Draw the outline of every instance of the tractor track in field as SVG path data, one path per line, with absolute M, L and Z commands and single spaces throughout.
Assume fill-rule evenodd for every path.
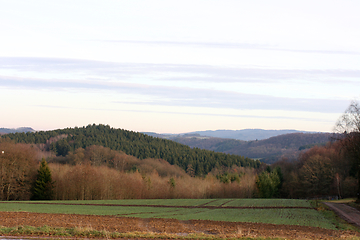
M 127 204 L 98 204 L 76 203 L 55 203 L 43 202 L 45 203 L 39 202 L 25 202 L 27 203 L 19 202 L 0 202 L 3 203 L 20 203 L 25 204 L 58 205 L 66 205 L 87 206 L 95 206 L 128 207 L 143 207 L 164 208 L 188 208 L 195 209 L 193 208 L 215 209 L 314 209 L 313 207 L 293 206 L 225 206 L 223 205 L 227 203 L 222 204 L 219 206 L 199 205 L 195 206 L 169 205 L 149 205 Z

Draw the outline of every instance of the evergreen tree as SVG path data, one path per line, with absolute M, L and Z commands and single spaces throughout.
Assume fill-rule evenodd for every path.
M 56 145 L 56 155 L 59 156 L 63 156 L 65 157 L 68 153 L 70 151 L 71 147 L 68 142 L 64 139 L 60 139 L 62 140 L 57 141 L 55 147 Z
M 277 171 L 273 171 L 269 173 L 268 171 L 265 171 L 258 175 L 256 180 L 256 184 L 258 188 L 260 197 L 263 198 L 272 198 L 276 196 L 278 192 L 280 184 L 280 178 Z
M 39 168 L 36 181 L 34 183 L 32 190 L 32 195 L 31 199 L 34 200 L 51 200 L 53 197 L 53 184 L 52 179 L 51 172 L 44 158 L 43 158 Z

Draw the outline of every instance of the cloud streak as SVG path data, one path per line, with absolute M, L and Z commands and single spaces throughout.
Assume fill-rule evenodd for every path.
M 314 122 L 322 122 L 333 123 L 333 122 L 326 119 L 311 118 L 311 117 L 307 118 L 284 116 L 275 115 L 273 116 L 250 115 L 238 114 L 232 114 L 210 113 L 196 113 L 192 112 L 170 111 L 165 111 L 143 110 L 133 110 L 125 109 L 93 108 L 85 108 L 67 107 L 52 105 L 34 105 L 33 107 L 47 108 L 56 109 L 71 109 L 80 110 L 101 111 L 122 112 L 145 113 L 169 114 L 182 115 L 204 116 L 215 117 L 224 117 L 245 118 L 249 118 L 272 119 L 277 119 L 294 120 L 298 120 Z
M 0 57 L 0 69 L 14 70 L 21 72 L 36 72 L 40 77 L 42 73 L 57 74 L 61 74 L 66 73 L 68 76 L 81 77 L 81 79 L 89 79 L 93 78 L 104 79 L 128 80 L 134 77 L 152 74 L 152 78 L 162 80 L 171 81 L 226 82 L 231 82 L 238 83 L 249 82 L 253 83 L 254 81 L 259 82 L 268 83 L 293 80 L 312 81 L 330 84 L 339 82 L 340 77 L 341 81 L 350 82 L 357 82 L 360 77 L 360 70 L 338 69 L 327 69 L 323 70 L 315 69 L 304 70 L 294 69 L 278 69 L 256 68 L 232 67 L 225 67 L 206 65 L 159 64 L 118 63 L 97 61 L 69 59 L 37 58 L 8 58 Z
M 49 89 L 54 91 L 65 90 L 74 90 L 83 91 L 85 90 L 108 91 L 130 95 L 146 97 L 147 100 L 142 102 L 136 101 L 125 102 L 122 100 L 115 102 L 120 103 L 148 105 L 169 106 L 203 107 L 219 109 L 226 108 L 240 110 L 271 110 L 300 111 L 330 113 L 335 113 L 343 110 L 348 102 L 343 100 L 320 99 L 288 98 L 254 94 L 239 93 L 239 92 L 208 89 L 201 89 L 186 87 L 157 86 L 142 84 L 100 82 L 96 82 L 69 80 L 65 81 L 59 80 L 50 80 L 23 78 L 12 78 L 0 77 L 0 87 L 28 89 Z
M 353 87 L 359 86 L 360 70 L 341 70 L 334 69 L 326 70 L 270 69 L 262 69 L 226 67 L 203 65 L 147 64 L 119 63 L 70 59 L 34 58 L 8 58 L 2 57 L 0 61 L 0 88 L 33 90 L 66 91 L 78 93 L 95 92 L 107 95 L 110 93 L 114 95 L 112 99 L 108 98 L 109 103 L 119 103 L 143 106 L 190 107 L 220 109 L 249 110 L 272 110 L 329 113 L 340 113 L 346 108 L 349 100 L 337 99 L 329 97 L 310 97 L 278 95 L 270 90 L 266 89 L 270 86 L 282 86 L 286 84 L 296 83 L 295 88 L 304 82 L 311 84 L 328 85 L 338 85 L 341 78 L 341 84 L 348 84 Z M 249 84 L 254 87 L 261 86 L 261 91 L 248 92 L 240 87 L 234 89 L 226 86 L 230 84 Z M 211 82 L 223 88 L 206 87 Z M 11 75 L 11 70 L 17 73 Z M 127 100 L 123 99 L 126 94 Z
M 356 51 L 336 50 L 322 50 L 300 49 L 293 49 L 281 48 L 271 45 L 261 44 L 239 43 L 234 43 L 212 42 L 189 42 L 167 41 L 150 41 L 128 40 L 91 40 L 91 41 L 111 43 L 126 44 L 141 44 L 146 45 L 165 46 L 169 45 L 170 46 L 181 46 L 185 47 L 206 48 L 220 48 L 224 49 L 228 48 L 233 49 L 246 49 L 259 50 L 278 51 L 293 52 L 306 53 L 329 54 L 335 54 L 356 55 L 360 55 L 360 52 Z

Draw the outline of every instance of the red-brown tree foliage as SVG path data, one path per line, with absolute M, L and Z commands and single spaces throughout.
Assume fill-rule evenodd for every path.
M 205 178 L 197 178 L 186 175 L 182 176 L 160 176 L 156 170 L 149 174 L 144 174 L 137 171 L 133 172 L 127 172 L 121 171 L 105 166 L 93 166 L 89 164 L 68 165 L 56 164 L 53 163 L 48 165 L 51 169 L 55 188 L 55 198 L 61 200 L 69 200 L 74 199 L 78 200 L 111 199 L 145 199 L 149 198 L 153 199 L 170 198 L 230 198 L 235 197 L 240 198 L 253 197 L 256 191 L 255 182 L 255 174 L 253 170 L 249 169 L 245 169 L 240 182 L 226 183 L 221 183 L 214 175 L 210 174 Z
M 33 146 L 24 144 L 16 144 L 9 142 L 0 142 L 0 200 L 25 200 L 30 199 L 30 192 L 31 186 L 35 178 L 37 171 L 38 166 L 38 162 L 36 156 L 36 152 Z
M 282 160 L 273 165 L 276 166 L 280 166 L 284 175 L 284 182 L 282 190 L 282 197 L 298 198 L 321 197 L 337 196 L 342 198 L 345 197 L 354 197 L 356 192 L 353 188 L 357 186 L 355 178 L 351 174 L 351 163 L 342 150 L 342 146 L 340 142 L 333 142 L 324 147 L 314 147 L 302 153 L 297 161 L 290 161 Z

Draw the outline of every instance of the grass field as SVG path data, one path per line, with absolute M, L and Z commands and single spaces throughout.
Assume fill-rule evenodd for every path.
M 300 200 L 268 199 L 166 199 L 161 200 L 125 200 L 83 201 L 20 202 L 0 202 L 0 211 L 19 211 L 45 213 L 79 214 L 96 215 L 112 215 L 124 217 L 155 218 L 171 218 L 181 220 L 189 220 L 193 219 L 202 220 L 263 223 L 296 225 L 317 227 L 329 229 L 335 229 L 335 226 L 319 212 L 315 209 L 311 209 L 310 201 Z M 227 207 L 250 207 L 240 209 Z M 203 208 L 207 206 L 219 208 Z M 256 207 L 269 207 L 264 209 Z M 122 205 L 132 205 L 130 206 L 120 206 Z M 304 207 L 302 208 L 292 208 L 294 207 Z M 189 206 L 193 208 L 185 208 Z

